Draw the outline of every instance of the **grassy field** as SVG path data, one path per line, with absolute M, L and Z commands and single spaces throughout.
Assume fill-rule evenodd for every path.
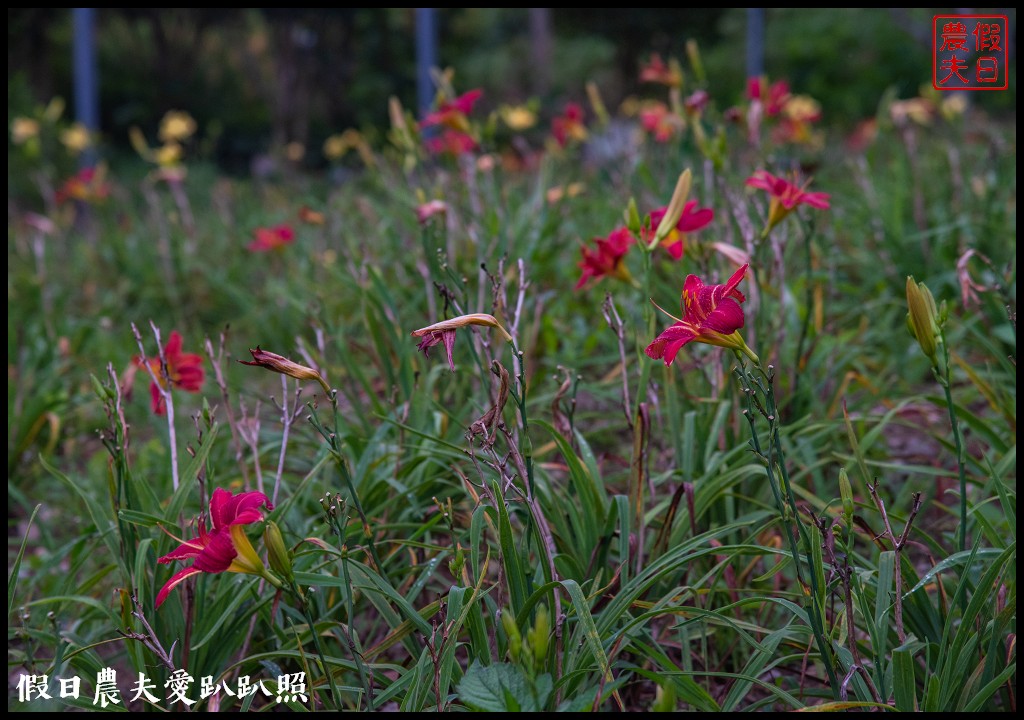
M 122 158 L 71 185 L 56 115 L 41 109 L 34 138 L 18 138 L 9 161 L 8 345 L 9 709 L 98 709 L 112 696 L 131 709 L 257 709 L 462 710 L 788 710 L 808 707 L 951 711 L 1016 709 L 1016 126 L 945 98 L 880 99 L 878 116 L 851 135 L 800 98 L 765 85 L 732 113 L 653 70 L 650 103 L 603 112 L 595 91 L 587 108 L 547 108 L 550 125 L 525 107 L 486 114 L 470 95 L 451 92 L 424 124 L 395 107 L 388 146 L 371 147 L 355 132 L 335 138 L 331 173 L 307 172 L 282 152 L 257 177 L 229 178 L 201 160 L 201 128 L 169 124 L 166 137 L 134 139 L 144 160 Z M 82 678 L 77 698 L 58 679 Z

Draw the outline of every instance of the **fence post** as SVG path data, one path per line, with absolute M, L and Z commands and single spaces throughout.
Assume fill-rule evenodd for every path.
M 97 56 L 95 42 L 95 8 L 73 8 L 73 55 L 72 59 L 74 86 L 75 117 L 94 135 L 100 130 Z M 82 155 L 82 165 L 93 166 L 97 160 L 96 149 L 90 145 Z

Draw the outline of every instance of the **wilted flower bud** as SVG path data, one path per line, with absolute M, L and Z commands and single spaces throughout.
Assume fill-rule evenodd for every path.
M 258 345 L 256 349 L 249 349 L 254 361 L 238 361 L 242 364 L 263 367 L 299 380 L 316 380 L 323 388 L 330 395 L 331 389 L 319 372 L 312 368 L 294 362 L 282 356 L 262 350 Z
M 940 336 L 939 327 L 939 314 L 933 297 L 930 291 L 924 283 L 915 283 L 913 276 L 908 276 L 906 283 L 907 302 L 909 310 L 907 318 L 908 328 L 926 356 L 931 360 L 933 366 L 937 365 L 937 342 Z
M 268 551 L 268 559 L 271 568 L 282 577 L 289 581 L 293 578 L 291 558 L 279 527 L 272 521 L 268 521 L 264 533 L 264 541 Z
M 455 370 L 452 351 L 456 330 L 470 325 L 485 326 L 498 329 L 507 341 L 512 342 L 512 337 L 498 321 L 494 316 L 482 313 L 475 313 L 460 316 L 439 322 L 411 332 L 412 337 L 421 338 L 418 347 L 427 357 L 429 348 L 442 343 L 444 344 L 451 369 Z

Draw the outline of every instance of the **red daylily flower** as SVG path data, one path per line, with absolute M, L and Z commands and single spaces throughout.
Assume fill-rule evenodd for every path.
M 172 576 L 157 594 L 155 603 L 157 608 L 165 601 L 171 590 L 187 578 L 200 573 L 216 573 L 231 572 L 265 575 L 266 569 L 245 533 L 244 526 L 261 520 L 265 517 L 259 508 L 266 505 L 267 510 L 272 510 L 273 506 L 268 497 L 260 492 L 245 492 L 235 495 L 221 487 L 214 491 L 210 501 L 209 512 L 212 529 L 207 531 L 206 518 L 200 518 L 198 526 L 199 536 L 181 542 L 178 548 L 158 559 L 159 563 L 165 564 L 184 559 L 195 559 L 193 564 Z
M 164 349 L 168 373 L 172 387 L 176 387 L 191 392 L 200 392 L 205 376 L 202 357 L 194 353 L 183 353 L 181 349 L 183 340 L 179 332 L 173 331 Z M 153 412 L 158 415 L 163 415 L 166 411 L 161 389 L 163 382 L 159 356 L 144 359 L 139 357 L 134 358 L 135 367 L 142 367 L 148 364 L 161 383 L 151 382 L 150 390 Z
M 455 130 L 445 129 L 440 135 L 424 139 L 424 147 L 431 155 L 441 155 L 445 154 L 456 156 L 473 152 L 478 148 L 478 144 L 474 138 L 467 133 Z
M 55 197 L 56 202 L 60 204 L 68 200 L 78 200 L 91 203 L 104 200 L 109 196 L 110 190 L 109 184 L 105 180 L 105 171 L 102 167 L 98 169 L 94 167 L 84 167 L 66 181 L 56 190 Z
M 790 95 L 790 90 L 787 82 L 782 79 L 768 86 L 768 79 L 764 77 L 750 77 L 748 81 L 748 97 L 752 100 L 760 101 L 764 107 L 764 111 L 767 116 L 774 116 L 779 114 Z
M 698 208 L 697 200 L 690 200 L 685 205 L 676 226 L 665 238 L 661 243 L 676 261 L 682 258 L 684 251 L 686 234 L 695 232 L 707 226 L 714 218 L 714 210 L 707 208 Z M 660 224 L 668 208 L 664 207 L 650 212 L 650 230 L 646 229 L 642 232 L 643 240 L 648 243 L 653 240 Z
M 425 224 L 428 220 L 436 215 L 443 215 L 447 213 L 448 207 L 447 203 L 439 199 L 435 199 L 417 206 L 415 211 L 417 220 L 421 225 Z
M 452 100 L 441 103 L 436 110 L 428 114 L 419 124 L 420 128 L 424 128 L 436 126 L 443 126 L 458 131 L 464 132 L 469 129 L 468 116 L 477 100 L 482 96 L 483 91 L 475 88 Z
M 300 206 L 298 213 L 298 217 L 300 221 L 309 225 L 322 226 L 326 223 L 326 218 L 323 212 L 315 210 L 307 205 Z
M 706 108 L 710 101 L 710 96 L 708 92 L 704 90 L 697 90 L 685 99 L 684 103 L 684 107 L 687 112 L 692 115 L 700 114 Z
M 683 124 L 680 118 L 670 111 L 668 107 L 662 102 L 656 102 L 644 105 L 640 110 L 639 115 L 641 125 L 646 132 L 651 135 L 656 142 L 665 143 L 671 140 L 673 136 L 682 131 Z
M 585 247 L 581 247 L 582 259 L 578 265 L 582 270 L 582 274 L 574 289 L 580 289 L 592 278 L 597 279 L 607 276 L 615 277 L 630 282 L 631 277 L 623 260 L 634 240 L 632 235 L 627 228 L 619 228 L 611 233 L 607 238 L 595 238 L 596 250 L 590 250 Z
M 671 365 L 680 349 L 692 341 L 742 351 L 755 362 L 760 362 L 749 348 L 738 331 L 744 324 L 744 315 L 741 305 L 746 299 L 737 287 L 749 266 L 745 264 L 738 269 L 725 284 L 707 285 L 696 275 L 688 275 L 684 282 L 681 300 L 683 317 L 661 333 L 644 351 L 651 359 L 662 359 L 667 367 Z
M 586 140 L 588 134 L 584 121 L 584 110 L 578 103 L 568 103 L 562 115 L 553 118 L 551 127 L 553 136 L 560 147 L 565 147 L 571 142 L 581 142 Z
M 254 232 L 255 240 L 248 245 L 246 248 L 252 252 L 266 252 L 284 247 L 294 242 L 295 238 L 295 232 L 288 224 L 282 224 L 271 228 L 263 227 L 257 228 Z
M 810 183 L 809 179 L 801 186 L 760 169 L 746 181 L 745 185 L 767 191 L 771 196 L 768 219 L 764 234 L 768 232 L 801 204 L 806 204 L 819 209 L 826 209 L 830 207 L 829 194 L 821 192 L 807 192 L 806 188 Z
M 677 63 L 666 64 L 659 54 L 655 53 L 650 56 L 649 63 L 641 65 L 639 75 L 640 82 L 646 82 L 662 84 L 671 87 L 681 87 L 683 78 Z

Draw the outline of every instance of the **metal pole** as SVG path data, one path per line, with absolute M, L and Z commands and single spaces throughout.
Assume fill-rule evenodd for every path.
M 436 10 L 432 8 L 416 8 L 415 17 L 415 46 L 417 69 L 417 102 L 420 113 L 424 114 L 430 110 L 433 102 L 435 91 L 430 72 L 432 67 L 438 67 L 438 31 L 436 17 Z
M 765 71 L 765 8 L 748 8 L 747 13 L 746 52 L 747 52 L 746 61 L 747 77 L 757 77 L 763 75 Z
M 73 8 L 73 69 L 75 116 L 93 135 L 98 132 L 100 127 L 97 57 L 95 43 L 95 8 Z M 90 147 L 83 153 L 82 162 L 84 166 L 94 165 L 97 159 L 95 148 Z

